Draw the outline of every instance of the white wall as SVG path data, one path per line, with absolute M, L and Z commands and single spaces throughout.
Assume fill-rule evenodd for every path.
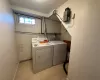
M 100 80 L 100 42 L 99 44 L 100 38 L 100 34 L 99 36 L 100 30 L 100 15 L 99 17 L 100 11 L 100 1 L 98 0 L 68 0 L 68 2 L 67 2 L 60 7 L 58 8 L 59 12 L 59 14 L 61 17 L 63 13 L 65 8 L 69 6 L 76 15 L 74 27 L 72 28 L 70 32 L 71 32 L 72 40 L 70 57 L 69 70 L 69 75 L 68 73 L 69 80 Z
M 25 32 L 40 33 L 41 33 L 41 20 L 39 19 L 35 19 L 36 23 L 35 25 L 22 24 L 21 24 L 17 22 L 16 27 L 16 31 Z
M 8 4 L 6 0 L 0 0 L 0 80 L 13 80 L 13 79 L 15 72 L 18 62 L 18 57 L 16 51 L 15 45 L 15 41 L 14 26 L 14 22 L 13 17 L 10 10 L 10 6 Z
M 71 41 L 71 36 L 67 30 L 65 29 L 63 25 L 61 25 L 61 40 L 66 40 Z
M 22 24 L 20 24 L 18 20 L 18 16 L 14 14 L 16 26 L 15 29 L 16 31 L 25 32 L 40 33 L 41 33 L 41 19 L 34 18 L 35 20 L 35 25 Z

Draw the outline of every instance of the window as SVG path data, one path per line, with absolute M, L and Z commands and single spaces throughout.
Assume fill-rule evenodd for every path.
M 24 24 L 30 24 L 34 25 L 35 23 L 35 19 L 26 17 L 24 16 L 19 16 L 19 23 Z

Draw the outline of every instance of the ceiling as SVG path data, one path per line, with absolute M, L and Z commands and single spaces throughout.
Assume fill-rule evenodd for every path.
M 11 5 L 14 5 L 19 7 L 26 8 L 38 11 L 44 13 L 48 13 L 55 9 L 67 1 L 68 0 L 10 0 Z

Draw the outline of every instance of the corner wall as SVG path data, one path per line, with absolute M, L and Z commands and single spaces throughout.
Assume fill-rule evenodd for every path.
M 10 10 L 10 7 L 6 0 L 0 0 L 0 80 L 13 80 L 13 78 L 15 73 L 16 67 L 18 63 L 18 57 L 16 52 L 15 41 L 14 25 L 14 22 L 12 14 Z
M 71 48 L 70 58 L 69 67 L 68 76 L 69 80 L 100 80 L 100 42 L 99 44 L 100 40 L 100 34 L 99 36 L 100 30 L 100 15 L 99 17 L 100 11 L 100 1 L 98 0 L 68 0 L 67 2 L 62 5 L 62 6 L 58 8 L 58 12 L 61 17 L 63 16 L 64 9 L 67 7 L 70 7 L 72 9 L 73 13 L 75 13 L 76 14 L 75 23 L 73 27 L 73 28 L 70 29 L 71 37 L 72 35 Z M 67 26 L 66 24 L 65 26 Z
M 71 36 L 67 30 L 65 29 L 63 25 L 61 25 L 61 40 L 66 40 L 71 41 Z

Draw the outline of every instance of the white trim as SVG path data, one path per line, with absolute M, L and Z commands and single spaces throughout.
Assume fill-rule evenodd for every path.
M 16 75 L 18 70 L 19 65 L 19 61 L 18 63 L 14 74 L 13 80 L 15 80 Z

